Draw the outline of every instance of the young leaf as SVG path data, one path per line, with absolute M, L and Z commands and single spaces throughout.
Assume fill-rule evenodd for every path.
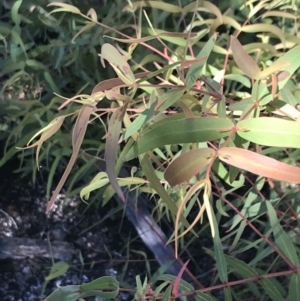
M 88 185 L 81 189 L 80 194 L 81 199 L 83 199 L 88 200 L 91 192 L 93 191 L 101 188 L 108 184 L 109 182 L 108 178 L 101 178 L 103 179 L 94 180 Z
M 46 279 L 44 280 L 49 281 L 58 277 L 61 276 L 67 272 L 70 266 L 66 262 L 58 261 L 60 262 L 56 262 L 51 268 L 49 275 L 44 278 Z
M 31 148 L 37 146 L 36 156 L 36 160 L 37 168 L 39 169 L 38 159 L 39 157 L 39 153 L 43 143 L 44 142 L 46 141 L 56 133 L 60 128 L 66 116 L 60 116 L 51 121 L 47 126 L 39 131 L 31 138 L 27 144 L 28 145 L 34 139 L 39 135 L 41 134 L 41 136 L 39 140 L 33 144 L 29 146 L 21 148 L 17 147 L 19 149 L 26 149 Z
M 101 49 L 101 62 L 104 68 L 105 66 L 104 59 L 108 61 L 115 70 L 122 81 L 126 84 L 132 84 L 136 81 L 134 75 L 131 70 L 130 66 L 125 59 L 123 55 L 113 46 L 111 44 L 105 43 L 103 45 Z

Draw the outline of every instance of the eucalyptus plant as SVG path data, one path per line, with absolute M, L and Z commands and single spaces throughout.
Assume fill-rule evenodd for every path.
M 300 169 L 297 165 L 300 143 L 300 117 L 299 68 L 300 64 L 299 9 L 296 1 L 246 1 L 240 5 L 238 16 L 231 8 L 221 11 L 213 2 L 200 0 L 182 5 L 160 1 L 130 1 L 123 7 L 122 14 L 133 22 L 117 29 L 100 22 L 96 11 L 91 7 L 86 13 L 71 4 L 52 2 L 48 6 L 52 8 L 51 16 L 74 14 L 82 26 L 71 40 L 73 44 L 83 35 L 98 27 L 106 30 L 99 57 L 104 70 L 114 71 L 115 76 L 96 83 L 90 93 L 78 93 L 72 97 L 56 94 L 62 102 L 54 119 L 34 134 L 24 149 L 36 148 L 36 163 L 39 167 L 39 156 L 45 142 L 57 136 L 66 120 L 71 120 L 74 124 L 70 137 L 72 149 L 69 162 L 47 206 L 47 213 L 51 210 L 57 196 L 68 179 L 78 157 L 106 161 L 106 169 L 98 173 L 79 193 L 86 202 L 95 190 L 103 189 L 103 203 L 107 202 L 115 193 L 125 204 L 126 198 L 121 187 L 125 186 L 156 197 L 158 210 L 166 214 L 173 223 L 174 232 L 169 241 L 174 242 L 176 255 L 187 239 L 196 243 L 202 226 L 209 225 L 213 249 L 206 250 L 216 261 L 216 273 L 209 286 L 198 290 L 181 280 L 181 275 L 162 277 L 164 284 L 152 289 L 147 281 L 143 284 L 138 277 L 136 300 L 175 298 L 190 295 L 197 300 L 217 300 L 212 292 L 223 288 L 223 300 L 240 300 L 249 296 L 262 300 L 298 300 L 300 295 L 299 244 L 299 208 L 297 198 Z M 45 300 L 57 300 L 59 294 L 73 301 L 91 294 L 114 298 L 120 290 L 114 279 L 102 278 L 88 285 L 60 288 Z M 83 145 L 91 127 L 108 126 L 103 138 L 105 156 L 100 159 L 100 146 L 88 149 Z M 125 163 L 136 158 L 139 162 L 129 178 L 119 178 L 118 173 Z M 176 20 L 176 30 L 172 31 L 157 27 L 161 24 L 160 13 L 170 22 Z M 253 250 L 253 255 L 248 262 L 234 257 L 247 250 Z M 254 242 L 242 237 L 247 226 L 258 237 Z M 228 198 L 245 186 L 251 188 L 237 199 Z M 269 185 L 273 192 L 267 197 L 261 192 L 264 185 Z M 267 266 L 263 264 L 271 256 L 274 261 Z M 103 285 L 111 294 L 103 296 Z M 224 234 L 221 226 L 225 226 L 229 234 Z M 276 277 L 284 277 L 284 283 L 278 281 Z M 89 160 L 83 166 L 88 168 Z

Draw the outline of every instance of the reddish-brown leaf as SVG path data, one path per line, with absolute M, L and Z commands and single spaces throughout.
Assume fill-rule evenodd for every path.
M 248 171 L 255 174 L 269 178 L 275 179 L 281 181 L 285 181 L 293 183 L 300 183 L 300 168 L 283 163 L 274 159 L 245 149 L 230 147 L 223 147 L 218 152 L 219 159 L 228 164 Z

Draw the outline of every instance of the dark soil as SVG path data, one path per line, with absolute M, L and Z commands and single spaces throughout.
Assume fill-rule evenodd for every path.
M 113 217 L 106 218 L 113 206 L 98 210 L 92 209 L 83 214 L 82 213 L 86 206 L 78 197 L 67 198 L 63 195 L 56 201 L 55 208 L 48 217 L 45 213 L 46 204 L 45 193 L 45 183 L 40 180 L 34 187 L 30 178 L 22 178 L 17 174 L 12 173 L 13 167 L 8 166 L 1 168 L 0 197 L 0 244 L 2 238 L 2 254 L 0 249 L 0 296 L 2 301 L 40 301 L 46 277 L 48 275 L 53 262 L 66 261 L 71 266 L 66 274 L 51 281 L 46 285 L 45 297 L 54 291 L 58 285 L 60 286 L 85 283 L 105 275 L 113 276 L 119 280 L 121 285 L 134 288 L 135 275 L 139 274 L 143 277 L 145 273 L 145 263 L 141 255 L 129 253 L 131 258 L 142 263 L 127 264 L 125 269 L 127 251 L 126 246 L 128 242 L 125 240 L 132 231 L 131 237 L 135 237 L 136 233 L 134 228 L 125 218 L 122 222 L 122 212 L 114 213 Z M 137 240 L 130 247 L 146 253 L 148 252 L 141 241 Z M 128 294 L 121 293 L 117 300 L 128 300 Z M 70 250 L 60 253 L 56 246 Z M 10 243 L 17 243 L 18 248 L 14 247 L 9 248 Z M 4 240 L 8 246 L 9 251 L 5 250 Z M 101 300 L 92 297 L 85 300 Z M 87 231 L 93 225 L 98 223 L 98 225 Z M 153 259 L 153 255 L 148 253 L 149 257 Z

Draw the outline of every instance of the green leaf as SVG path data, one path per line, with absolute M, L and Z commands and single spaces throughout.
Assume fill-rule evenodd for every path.
M 114 278 L 109 276 L 104 276 L 85 284 L 80 285 L 81 298 L 83 298 L 93 296 L 99 296 L 103 298 L 116 298 L 119 293 L 119 285 L 118 281 Z
M 291 77 L 300 66 L 300 55 L 299 57 L 300 49 L 300 45 L 298 45 L 290 50 L 282 56 L 276 61 L 276 63 L 280 63 L 289 61 L 293 63 L 286 67 L 285 67 L 283 72 L 280 73 L 283 75 L 283 79 L 278 82 L 278 87 L 280 91 L 285 85 Z M 288 76 L 284 75 L 284 73 L 288 73 Z M 280 80 L 280 75 L 278 75 L 278 76 Z
M 155 289 L 154 293 L 153 297 L 154 295 L 154 298 L 158 298 L 157 297 L 161 292 L 162 294 L 162 291 L 165 287 L 171 285 L 167 282 L 164 282 L 161 284 Z
M 238 82 L 242 84 L 244 86 L 248 88 L 252 87 L 251 86 L 251 83 L 249 78 L 240 74 L 228 74 L 224 76 L 225 80 L 228 80 Z
M 211 211 L 212 215 L 213 222 L 214 224 L 215 234 L 213 238 L 214 248 L 214 253 L 216 261 L 216 266 L 220 280 L 221 280 L 223 284 L 228 282 L 228 277 L 227 264 L 223 250 L 223 248 L 219 233 L 217 221 L 215 215 L 213 211 Z
M 300 148 L 300 123 L 293 121 L 276 118 L 264 117 L 242 120 L 237 123 L 238 135 L 245 139 L 255 143 L 267 146 L 271 146 L 289 148 L 287 147 L 296 148 Z
M 11 14 L 13 22 L 18 26 L 20 24 L 21 20 L 20 16 L 18 12 L 19 9 L 22 3 L 22 0 L 17 0 L 13 5 L 11 10 Z
M 116 279 L 112 277 L 108 276 L 104 276 L 97 279 L 89 283 L 81 285 L 71 285 L 60 287 L 43 301 L 75 301 L 79 299 L 79 298 L 83 298 L 91 296 L 99 296 L 105 298 L 115 298 L 119 293 L 119 285 Z
M 178 208 L 177 206 L 164 188 L 160 182 L 151 163 L 147 154 L 145 154 L 140 156 L 139 160 L 143 171 L 144 172 L 146 177 L 149 181 L 151 185 L 156 192 L 167 206 L 174 216 L 178 215 L 177 214 Z M 185 227 L 189 229 L 190 225 L 186 219 L 183 215 L 181 215 L 180 220 Z M 192 230 L 193 234 L 195 234 L 196 233 Z
M 239 179 L 232 182 L 230 178 L 230 170 L 228 170 L 220 160 L 215 160 L 212 167 L 213 167 L 214 172 L 223 180 L 229 185 L 232 187 L 237 188 L 242 186 L 243 184 L 244 186 L 245 178 L 242 174 L 239 177 Z
M 127 139 L 132 135 L 137 132 L 145 125 L 149 122 L 154 115 L 154 110 L 156 106 L 158 101 L 155 96 L 155 91 L 153 90 L 150 97 L 150 103 L 151 103 L 150 107 L 144 110 L 130 125 L 123 134 L 120 141 L 121 142 Z
M 193 290 L 193 286 L 184 280 L 182 278 L 180 281 L 180 287 L 179 285 L 180 290 L 184 292 L 188 292 Z M 176 281 L 176 276 L 167 274 L 164 274 L 158 277 L 157 278 L 158 281 L 164 281 L 168 283 L 169 282 L 174 283 L 175 279 Z
M 88 283 L 84 284 L 81 285 L 81 291 L 84 292 L 89 290 L 102 289 L 116 289 L 119 287 L 119 283 L 118 282 L 114 277 L 108 276 L 104 276 L 102 277 L 101 277 Z
M 23 137 L 14 145 L 6 152 L 4 154 L 0 161 L 0 167 L 1 167 L 13 157 L 16 153 L 20 152 L 19 148 L 24 146 L 34 134 L 35 134 L 36 130 L 33 130 L 33 131 L 29 133 Z
M 70 265 L 65 262 L 59 261 L 61 262 L 56 262 L 51 268 L 49 275 L 46 277 L 45 278 L 46 281 L 49 281 L 58 277 L 64 274 L 68 271 Z
M 147 7 L 155 8 L 163 10 L 169 12 L 175 13 L 179 13 L 183 10 L 180 7 L 175 5 L 163 2 L 155 1 L 137 1 L 133 2 L 130 2 L 130 5 L 125 6 L 122 11 L 127 11 L 131 12 L 136 10 L 140 8 Z
M 225 301 L 232 301 L 232 299 L 231 288 L 229 287 L 224 287 L 223 291 L 224 290 Z
M 250 278 L 258 276 L 258 274 L 255 269 L 254 269 L 248 264 L 232 256 L 225 255 L 225 258 L 227 263 L 230 267 L 234 269 L 234 272 L 238 274 L 244 279 Z M 257 297 L 260 296 L 260 292 L 257 286 L 254 282 L 248 282 L 247 284 L 251 290 Z
M 295 274 L 292 274 L 289 285 L 289 292 L 287 300 L 289 301 L 300 300 L 300 274 L 299 272 Z
M 80 196 L 82 200 L 83 198 L 87 200 L 89 199 L 89 196 L 92 191 L 99 189 L 103 187 L 109 183 L 109 182 L 108 178 L 104 178 L 95 180 L 93 179 L 91 183 L 83 188 L 80 192 Z
M 197 58 L 205 58 L 205 60 L 204 60 L 199 63 L 193 64 L 188 71 L 186 77 L 186 90 L 189 91 L 195 83 L 197 79 L 201 73 L 202 69 L 206 62 L 215 44 L 217 36 L 215 32 L 206 43 L 197 56 Z
M 53 293 L 43 300 L 44 301 L 75 301 L 79 299 L 81 295 L 79 291 L 80 287 L 79 285 L 67 285 L 69 286 L 60 287 L 53 292 Z
M 285 300 L 276 286 L 271 280 L 271 279 L 266 278 L 262 277 L 260 281 L 259 281 L 262 286 L 264 290 L 269 296 L 273 301 L 285 301 Z
M 293 94 L 292 93 L 290 89 L 286 86 L 285 86 L 281 89 L 280 93 L 283 99 L 283 101 L 290 105 L 294 107 L 295 106 L 299 104 L 297 100 Z
M 217 299 L 211 295 L 208 295 L 199 291 L 198 290 L 195 296 L 195 299 L 198 301 L 218 301 L 218 299 Z
M 172 89 L 170 89 L 160 97 L 159 96 L 159 100 L 158 100 L 161 104 L 157 110 L 156 114 L 162 113 L 163 112 L 167 109 L 175 104 L 182 96 L 185 92 L 184 90 Z
M 274 236 L 275 242 L 277 246 L 280 250 L 296 268 L 299 264 L 299 259 L 297 255 L 296 250 L 291 239 L 281 226 L 278 219 L 277 218 L 276 212 L 273 207 L 271 203 L 268 200 L 266 203 L 270 222 Z
M 259 103 L 260 106 L 264 106 L 268 104 L 269 102 L 273 100 L 272 94 L 270 93 L 268 88 L 265 83 L 264 83 L 260 81 L 256 81 L 252 88 L 252 93 L 251 91 L 253 105 L 254 104 Z
M 227 119 L 205 117 L 196 117 L 194 118 L 174 120 L 169 118 L 165 118 L 160 122 L 150 126 L 140 134 L 140 137 L 126 156 L 126 160 L 132 159 L 138 155 L 165 145 L 198 142 L 204 142 L 219 139 L 228 136 L 234 123 Z
M 29 60 L 26 60 L 26 65 L 30 67 L 35 70 L 46 70 L 44 71 L 48 70 L 47 66 L 40 62 L 36 60 L 31 59 L 27 59 Z
M 160 300 L 165 301 L 169 301 L 171 300 L 172 286 L 170 285 L 165 291 L 163 294 L 162 299 Z

